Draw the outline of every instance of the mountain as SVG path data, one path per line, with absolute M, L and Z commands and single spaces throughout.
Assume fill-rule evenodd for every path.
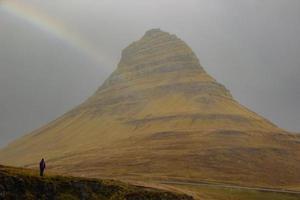
M 169 200 L 192 200 L 193 198 L 186 195 L 168 192 L 169 191 L 158 190 L 149 188 L 130 185 L 115 181 L 107 180 L 87 179 L 75 177 L 53 176 L 39 177 L 38 172 L 27 170 L 20 168 L 15 168 L 3 166 L 0 165 L 0 199 L 17 199 L 28 200 L 37 199 L 78 200 L 134 200 L 142 199 Z
M 68 174 L 93 177 L 114 177 L 122 179 L 149 180 L 153 179 L 204 180 L 235 183 L 246 185 L 275 186 L 285 186 L 300 185 L 300 138 L 281 129 L 272 123 L 238 103 L 226 88 L 205 72 L 195 54 L 188 45 L 176 36 L 157 29 L 149 30 L 140 40 L 133 43 L 123 50 L 121 59 L 117 68 L 96 92 L 82 104 L 51 123 L 12 143 L 0 151 L 0 163 L 19 166 L 34 167 L 41 157 L 46 157 L 50 169 Z

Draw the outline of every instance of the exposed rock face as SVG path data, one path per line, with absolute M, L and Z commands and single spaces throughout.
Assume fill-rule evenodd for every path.
M 189 179 L 205 179 L 264 185 L 300 184 L 300 139 L 285 132 L 267 120 L 244 107 L 234 100 L 229 91 L 206 73 L 193 52 L 185 43 L 174 35 L 155 29 L 149 31 L 138 41 L 133 43 L 123 51 L 121 60 L 117 68 L 93 96 L 81 105 L 50 124 L 16 141 L 0 152 L 0 161 L 8 164 L 32 166 L 42 157 L 46 157 L 54 169 L 75 174 L 92 176 L 139 177 L 173 177 Z

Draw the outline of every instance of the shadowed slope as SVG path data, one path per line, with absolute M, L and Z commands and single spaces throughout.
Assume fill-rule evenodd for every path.
M 160 177 L 192 179 L 205 179 L 261 185 L 287 185 L 300 184 L 300 142 L 299 138 L 282 130 L 267 120 L 239 104 L 232 97 L 229 91 L 206 73 L 193 52 L 184 42 L 175 36 L 157 29 L 149 30 L 139 41 L 133 43 L 122 52 L 122 57 L 118 67 L 93 96 L 84 103 L 50 124 L 14 142 L 0 152 L 0 161 L 8 164 L 32 166 L 42 157 L 46 157 L 52 168 L 60 171 L 78 175 L 95 176 L 108 176 L 139 179 Z

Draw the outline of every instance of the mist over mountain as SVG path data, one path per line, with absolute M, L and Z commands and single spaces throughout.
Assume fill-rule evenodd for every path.
M 236 99 L 244 105 L 289 131 L 299 132 L 300 95 L 299 91 L 300 79 L 299 60 L 300 42 L 299 38 L 300 32 L 300 2 L 295 0 L 290 1 L 278 0 L 251 0 L 245 1 L 227 0 L 193 0 L 183 1 L 163 0 L 143 1 L 135 0 L 123 1 L 113 0 L 109 1 L 85 0 L 74 1 L 70 7 L 70 0 L 50 1 L 26 0 L 5 0 L 5 2 L 16 2 L 32 8 L 39 13 L 64 25 L 66 29 L 70 29 L 95 46 L 98 51 L 99 57 L 105 57 L 105 61 L 96 63 L 79 50 L 63 40 L 58 39 L 46 28 L 47 24 L 42 23 L 37 25 L 30 21 L 33 17 L 18 13 L 7 12 L 0 2 L 0 19 L 1 29 L 0 42 L 1 46 L 0 51 L 0 111 L 0 146 L 4 146 L 10 141 L 39 127 L 54 119 L 81 102 L 93 93 L 96 89 L 113 70 L 120 57 L 120 50 L 151 27 L 160 27 L 178 35 L 190 45 L 198 56 L 207 72 L 228 88 Z

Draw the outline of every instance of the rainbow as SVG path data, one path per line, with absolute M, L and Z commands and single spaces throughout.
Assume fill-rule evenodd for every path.
M 74 31 L 71 30 L 61 22 L 54 19 L 44 13 L 41 12 L 37 9 L 31 5 L 22 3 L 18 1 L 14 0 L 6 0 L 0 2 L 0 11 L 4 10 L 11 14 L 23 19 L 35 26 L 63 41 L 68 43 L 70 45 L 86 55 L 91 58 L 98 63 L 103 63 L 104 58 L 102 54 L 89 42 L 85 40 L 79 35 Z

